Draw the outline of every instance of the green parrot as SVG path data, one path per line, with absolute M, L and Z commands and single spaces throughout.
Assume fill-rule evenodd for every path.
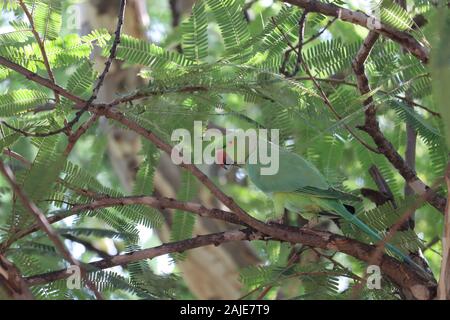
M 370 227 L 349 211 L 345 205 L 345 201 L 362 201 L 359 197 L 338 190 L 332 187 L 314 165 L 299 155 L 291 152 L 266 140 L 268 150 L 278 153 L 279 163 L 277 172 L 271 175 L 263 174 L 261 169 L 268 166 L 260 163 L 257 159 L 257 144 L 247 143 L 244 148 L 238 149 L 235 135 L 228 135 L 220 142 L 222 149 L 216 149 L 216 162 L 224 167 L 231 165 L 240 165 L 234 160 L 245 159 L 243 166 L 247 172 L 248 176 L 255 186 L 272 198 L 274 205 L 276 217 L 282 217 L 285 209 L 298 213 L 309 220 L 324 211 L 333 213 L 351 223 L 368 235 L 375 243 L 383 239 L 380 234 Z M 408 256 L 391 244 L 387 243 L 384 245 L 400 260 L 410 265 L 421 273 L 429 277 L 428 273 Z

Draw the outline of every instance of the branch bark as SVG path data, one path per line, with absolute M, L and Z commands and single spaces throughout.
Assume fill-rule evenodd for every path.
M 44 42 L 41 38 L 39 34 L 36 29 L 33 16 L 28 9 L 26 5 L 23 0 L 19 0 L 19 4 L 26 16 L 29 22 L 31 27 L 31 31 L 33 34 L 40 50 L 45 68 L 49 77 L 50 81 L 56 84 L 55 78 L 50 65 L 46 51 Z M 58 104 L 59 100 L 59 96 L 57 91 L 54 91 L 56 103 L 57 102 Z
M 349 22 L 363 27 L 388 38 L 399 44 L 409 52 L 425 63 L 427 63 L 429 59 L 429 50 L 411 35 L 409 33 L 397 30 L 387 25 L 386 25 L 362 12 L 349 10 L 336 5 L 313 0 L 285 0 L 283 1 L 293 5 L 298 6 L 310 12 L 316 12 L 328 16 L 337 18 L 343 21 Z
M 244 230 L 235 230 L 212 234 L 199 236 L 186 240 L 165 244 L 155 247 L 136 251 L 126 254 L 114 256 L 110 258 L 90 263 L 91 267 L 98 269 L 107 269 L 112 267 L 126 265 L 133 262 L 148 259 L 152 259 L 159 256 L 171 253 L 180 252 L 209 245 L 213 245 L 217 246 L 221 244 L 233 241 L 255 240 L 264 238 L 260 233 L 245 228 Z M 26 283 L 31 286 L 38 285 L 66 278 L 70 276 L 66 269 L 65 269 L 45 274 L 29 277 L 25 279 Z
M 96 200 L 90 203 L 76 205 L 64 213 L 51 216 L 47 218 L 50 224 L 58 222 L 68 217 L 78 214 L 82 212 L 117 206 L 134 205 L 140 204 L 149 206 L 158 209 L 175 209 L 195 213 L 202 217 L 207 217 L 221 220 L 238 225 L 246 225 L 231 212 L 213 208 L 214 209 L 209 209 L 200 204 L 191 202 L 182 202 L 171 198 L 163 197 L 141 196 L 129 196 L 131 197 L 115 198 L 110 197 Z M 14 239 L 19 239 L 39 230 L 39 224 L 34 224 L 28 228 L 20 231 L 14 236 Z
M 356 76 L 358 88 L 362 96 L 367 95 L 367 97 L 363 102 L 365 109 L 365 124 L 359 128 L 369 134 L 372 138 L 377 147 L 377 150 L 386 157 L 391 164 L 395 167 L 414 192 L 425 199 L 438 210 L 443 214 L 446 206 L 446 199 L 437 194 L 418 177 L 415 171 L 411 169 L 394 147 L 391 142 L 386 139 L 379 126 L 376 116 L 376 107 L 373 99 L 370 95 L 371 90 L 369 84 L 368 78 L 365 74 L 365 68 L 364 64 L 369 55 L 372 48 L 380 35 L 374 31 L 370 31 L 364 42 L 353 61 L 352 67 Z

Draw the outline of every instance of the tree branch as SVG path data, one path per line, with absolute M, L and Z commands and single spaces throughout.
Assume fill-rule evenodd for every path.
M 325 31 L 329 29 L 329 28 L 337 19 L 336 17 L 328 21 L 328 23 L 319 31 L 303 42 L 303 46 L 304 46 L 309 43 L 319 38 Z
M 40 210 L 25 194 L 21 188 L 18 184 L 10 168 L 4 165 L 3 161 L 0 160 L 0 171 L 4 176 L 8 182 L 9 182 L 15 193 L 21 201 L 24 206 L 35 218 L 37 222 L 40 227 L 48 236 L 58 250 L 62 255 L 64 259 L 73 265 L 78 266 L 83 272 L 87 286 L 95 295 L 97 299 L 102 299 L 101 295 L 98 291 L 94 283 L 87 278 L 85 271 L 80 262 L 76 260 L 66 248 L 56 232 L 52 227 L 48 221 L 45 216 Z
M 55 91 L 62 96 L 78 104 L 84 104 L 86 101 L 72 94 L 63 88 L 49 80 L 38 75 L 38 74 L 31 71 L 23 67 L 22 66 L 0 56 L 0 65 L 1 65 L 19 73 L 26 77 L 27 79 L 37 83 L 54 91 Z
M 82 212 L 96 210 L 109 207 L 132 205 L 146 205 L 158 209 L 175 209 L 195 213 L 202 217 L 206 217 L 218 219 L 239 225 L 246 225 L 241 220 L 236 217 L 233 213 L 215 208 L 209 209 L 197 203 L 189 202 L 182 202 L 171 198 L 146 196 L 131 196 L 118 198 L 108 197 L 95 200 L 91 203 L 75 205 L 70 209 L 62 213 L 56 214 L 47 218 L 50 224 L 55 223 Z M 13 237 L 17 240 L 39 230 L 39 224 L 34 224 L 28 228 L 17 232 Z
M 372 250 L 375 250 L 373 246 L 367 245 L 354 240 L 329 233 L 305 229 L 300 229 L 277 224 L 265 224 L 250 217 L 248 218 L 256 222 L 257 227 L 261 225 L 270 233 L 262 232 L 273 238 L 286 241 L 293 243 L 301 243 L 313 247 L 335 250 L 346 253 L 364 261 L 370 258 Z M 147 205 L 160 209 L 167 208 L 178 209 L 195 213 L 201 216 L 213 218 L 245 226 L 249 224 L 243 221 L 233 213 L 217 209 L 208 209 L 201 205 L 194 203 L 186 203 L 168 198 L 161 198 L 146 196 L 139 197 L 109 198 L 98 199 L 88 204 L 83 204 L 75 206 L 65 214 L 51 216 L 47 219 L 51 223 L 55 223 L 69 216 L 85 210 L 93 210 L 111 206 L 140 204 Z M 396 283 L 400 286 L 409 290 L 414 290 L 420 288 L 419 295 L 426 291 L 430 298 L 433 296 L 435 289 L 434 285 L 424 280 L 408 267 L 402 264 L 397 260 L 383 254 L 380 265 L 384 273 Z M 20 238 L 38 230 L 38 226 L 35 225 L 28 229 L 20 232 L 15 237 Z M 417 285 L 418 287 L 410 288 Z
M 409 52 L 425 63 L 427 63 L 429 59 L 429 50 L 408 33 L 400 31 L 388 26 L 360 11 L 353 11 L 336 5 L 313 0 L 285 0 L 283 1 L 300 7 L 311 12 L 316 12 L 328 16 L 335 17 L 343 21 L 349 22 L 366 28 L 378 34 L 380 34 L 396 42 L 406 49 Z
M 424 196 L 427 201 L 442 213 L 444 213 L 446 203 L 446 199 L 437 194 L 419 178 L 414 170 L 410 168 L 400 154 L 396 150 L 389 140 L 387 140 L 381 131 L 376 116 L 376 107 L 373 99 L 370 95 L 371 90 L 369 84 L 368 78 L 365 74 L 365 68 L 364 64 L 372 48 L 379 36 L 375 31 L 371 31 L 364 41 L 364 42 L 353 61 L 352 65 L 357 81 L 357 86 L 362 96 L 368 95 L 363 102 L 365 109 L 365 125 L 358 127 L 362 130 L 368 133 L 372 138 L 377 147 L 377 150 L 387 158 L 391 164 L 395 167 L 415 193 L 421 196 Z
M 214 245 L 217 246 L 221 244 L 233 241 L 254 240 L 265 238 L 260 234 L 251 230 L 245 229 L 243 230 L 235 230 L 212 234 L 199 236 L 189 239 L 171 243 L 163 244 L 159 246 L 147 249 L 139 250 L 126 254 L 114 256 L 110 258 L 90 263 L 90 266 L 96 269 L 107 269 L 113 267 L 126 265 L 133 262 L 148 259 L 152 259 L 158 256 L 178 252 L 183 252 L 192 249 L 210 245 Z M 48 273 L 25 278 L 26 283 L 31 286 L 44 284 L 50 282 L 66 278 L 70 276 L 66 269 Z

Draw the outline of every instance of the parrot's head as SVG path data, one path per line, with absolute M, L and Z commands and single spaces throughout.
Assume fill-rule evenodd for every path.
M 254 147 L 252 143 L 249 143 L 248 138 L 244 138 L 237 136 L 234 134 L 227 134 L 222 138 L 218 141 L 216 141 L 215 157 L 216 163 L 222 167 L 222 168 L 227 169 L 231 166 L 237 166 L 239 167 L 244 164 L 248 157 L 249 153 L 253 151 L 255 147 Z
M 217 164 L 226 170 L 230 168 L 231 166 L 236 165 L 236 161 L 232 155 L 233 154 L 231 149 L 235 149 L 235 140 L 228 136 L 224 136 L 221 140 L 217 142 L 218 146 L 216 149 L 215 155 L 216 159 L 216 164 Z

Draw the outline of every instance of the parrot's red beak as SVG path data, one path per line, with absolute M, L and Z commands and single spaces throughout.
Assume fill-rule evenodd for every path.
M 221 167 L 225 169 L 231 164 L 229 160 L 225 151 L 226 150 L 221 149 L 216 151 L 216 163 Z

